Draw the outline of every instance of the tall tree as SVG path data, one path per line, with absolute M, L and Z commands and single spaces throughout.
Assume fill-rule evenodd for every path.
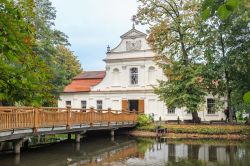
M 1 0 L 0 7 L 0 79 L 0 98 L 1 104 L 13 104 L 18 103 L 22 105 L 44 105 L 48 106 L 55 105 L 59 95 L 59 93 L 74 75 L 81 71 L 80 63 L 75 59 L 76 57 L 67 49 L 56 45 L 69 45 L 66 35 L 53 27 L 56 13 L 49 0 L 16 0 Z M 72 62 L 73 67 L 69 67 L 71 61 Z M 61 60 L 65 57 L 67 60 L 63 61 Z
M 27 21 L 27 17 L 31 18 L 35 16 L 33 10 L 34 5 L 33 1 L 17 1 L 1 0 L 0 9 L 0 76 L 0 98 L 1 104 L 11 104 L 15 102 L 31 103 L 35 104 L 34 100 L 39 100 L 42 96 L 46 96 L 46 84 L 41 84 L 42 82 L 46 82 L 47 79 L 45 65 L 41 59 L 34 53 L 32 49 L 35 44 L 35 30 L 32 22 Z
M 63 45 L 57 45 L 56 48 L 56 52 L 57 52 L 53 58 L 54 64 L 54 69 L 57 71 L 53 79 L 52 78 L 52 83 L 54 86 L 53 93 L 56 99 L 52 104 L 56 105 L 57 101 L 57 100 L 59 97 L 60 92 L 62 92 L 62 91 L 65 86 L 65 85 L 69 84 L 72 78 L 83 71 L 80 63 L 76 56 L 67 48 Z
M 178 0 L 138 0 L 141 4 L 138 9 L 137 20 L 142 24 L 149 24 L 150 28 L 148 40 L 149 43 L 157 54 L 157 62 L 164 71 L 165 75 L 168 77 L 168 81 L 160 81 L 160 86 L 155 91 L 166 104 L 169 107 L 183 107 L 187 109 L 187 111 L 192 112 L 193 118 L 194 121 L 199 122 L 200 120 L 197 112 L 202 104 L 205 100 L 206 90 L 203 85 L 198 83 L 202 70 L 202 62 L 203 58 L 200 46 L 201 42 L 199 38 L 200 23 L 199 10 L 201 5 L 199 0 L 184 0 L 186 1 Z
M 207 78 L 217 79 L 219 85 L 215 88 L 210 88 L 210 91 L 214 94 L 225 96 L 227 97 L 227 105 L 229 110 L 230 116 L 230 121 L 232 121 L 234 112 L 237 106 L 241 106 L 243 103 L 242 97 L 245 92 L 250 89 L 249 79 L 250 77 L 249 73 L 250 73 L 249 67 L 250 59 L 250 29 L 249 22 L 250 18 L 249 5 L 247 1 L 241 1 L 232 9 L 235 9 L 229 13 L 231 14 L 226 14 L 226 17 L 221 17 L 222 10 L 217 10 L 213 13 L 204 21 L 206 28 L 207 32 L 205 32 L 206 38 L 206 47 L 204 47 L 206 60 L 207 64 L 205 68 L 205 75 L 211 75 Z M 230 1 L 227 1 L 221 4 L 227 6 Z M 205 5 L 204 10 L 205 9 L 208 4 L 203 4 Z

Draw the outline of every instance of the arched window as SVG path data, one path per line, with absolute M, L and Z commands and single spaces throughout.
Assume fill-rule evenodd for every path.
M 113 86 L 118 86 L 119 84 L 119 69 L 115 68 L 114 70 L 113 68 Z
M 148 70 L 148 83 L 151 84 L 155 84 L 156 82 L 156 78 L 155 75 L 156 77 L 155 71 L 155 67 L 151 66 L 150 66 Z
M 138 68 L 130 68 L 130 81 L 131 85 L 137 85 L 138 83 Z

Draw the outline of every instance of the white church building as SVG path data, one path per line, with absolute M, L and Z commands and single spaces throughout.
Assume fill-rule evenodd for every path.
M 70 104 L 72 108 L 78 108 L 87 109 L 91 108 L 98 109 L 106 109 L 111 108 L 112 110 L 125 111 L 135 111 L 151 115 L 158 121 L 160 117 L 163 120 L 177 120 L 178 116 L 182 120 L 187 120 L 192 119 L 192 115 L 183 109 L 168 109 L 165 105 L 154 92 L 154 88 L 158 85 L 158 80 L 167 80 L 163 73 L 162 69 L 155 64 L 154 59 L 155 54 L 147 43 L 146 39 L 147 35 L 144 33 L 137 30 L 133 26 L 133 28 L 121 36 L 121 42 L 116 48 L 112 49 L 108 48 L 104 61 L 106 64 L 106 71 L 86 71 L 76 76 L 68 86 L 66 86 L 60 96 L 60 100 L 58 102 L 58 107 L 65 107 Z M 214 111 L 213 107 L 214 105 L 214 99 L 208 96 L 206 104 L 204 105 L 204 109 L 198 113 L 202 121 L 218 120 L 225 119 L 225 114 L 221 111 Z

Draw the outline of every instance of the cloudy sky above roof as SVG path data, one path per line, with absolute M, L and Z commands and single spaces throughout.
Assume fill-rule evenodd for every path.
M 131 21 L 132 15 L 136 14 L 138 4 L 136 0 L 69 0 L 51 0 L 53 5 L 57 11 L 57 17 L 55 23 L 55 28 L 60 30 L 64 32 L 69 37 L 69 41 L 71 44 L 70 48 L 79 59 L 81 63 L 84 70 L 105 70 L 105 64 L 102 60 L 105 58 L 107 45 L 108 45 L 112 48 L 116 47 L 120 41 L 120 36 L 132 28 L 132 23 Z M 143 33 L 147 29 L 143 26 L 136 25 L 136 29 L 141 30 Z

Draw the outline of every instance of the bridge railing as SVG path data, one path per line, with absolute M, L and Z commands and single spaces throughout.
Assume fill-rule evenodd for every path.
M 89 125 L 91 126 L 97 123 L 100 123 L 109 125 L 112 123 L 118 123 L 131 122 L 136 123 L 137 119 L 137 114 L 129 112 L 124 112 L 116 110 L 101 110 L 89 109 L 85 110 L 81 109 L 71 108 L 70 107 L 66 108 L 42 107 L 43 108 L 23 107 L 0 107 L 0 131 L 6 130 L 21 129 L 32 128 L 35 133 L 38 128 L 49 127 L 53 127 L 66 126 L 68 130 L 74 125 Z

